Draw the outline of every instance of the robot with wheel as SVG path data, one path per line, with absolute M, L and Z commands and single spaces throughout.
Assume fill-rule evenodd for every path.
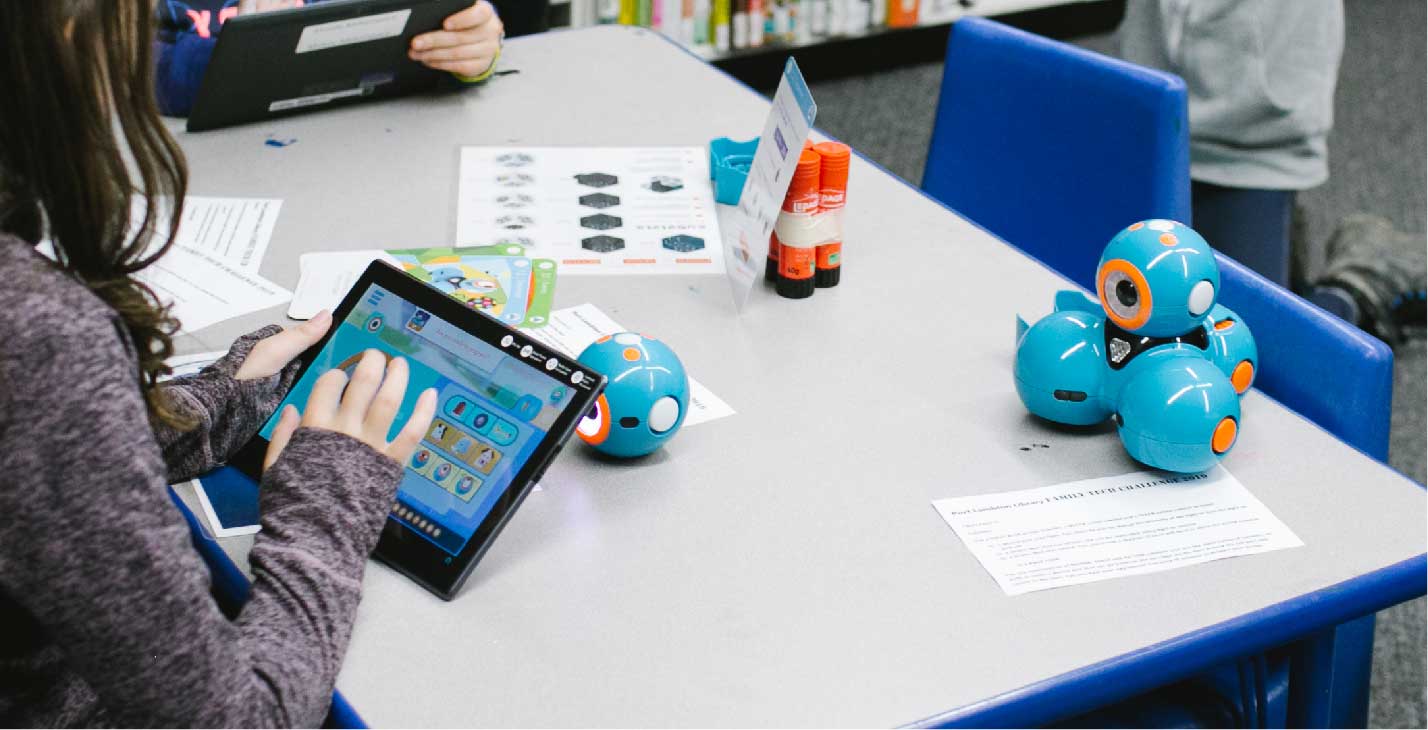
M 1014 385 L 1030 413 L 1069 425 L 1094 425 L 1112 418 L 1128 454 L 1142 463 L 1163 470 L 1189 473 L 1209 469 L 1231 450 L 1237 439 L 1241 418 L 1239 398 L 1252 385 L 1259 362 L 1252 333 L 1234 312 L 1217 303 L 1221 281 L 1213 250 L 1197 232 L 1182 224 L 1167 220 L 1149 220 L 1133 224 L 1116 235 L 1103 252 L 1095 278 L 1099 303 L 1075 291 L 1058 292 L 1053 313 L 1029 326 L 1019 318 Z

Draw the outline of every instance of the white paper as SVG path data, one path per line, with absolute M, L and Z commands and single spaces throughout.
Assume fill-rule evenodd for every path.
M 755 282 L 762 277 L 768 252 L 769 239 L 808 134 L 816 114 L 816 106 L 796 63 L 791 57 L 786 63 L 782 80 L 775 95 L 736 210 L 731 240 L 725 244 L 731 249 L 727 257 L 729 274 L 737 308 L 742 309 Z
M 171 372 L 168 376 L 164 376 L 161 380 L 167 380 L 185 377 L 196 374 L 209 365 L 226 355 L 227 350 L 220 350 L 169 357 L 165 363 L 171 368 Z
M 183 217 L 173 244 L 210 254 L 240 270 L 253 273 L 257 272 L 272 236 L 274 227 L 283 202 L 277 199 L 228 198 L 187 196 L 184 202 Z
M 527 335 L 563 353 L 573 359 L 590 344 L 601 337 L 627 331 L 597 307 L 589 303 L 552 311 L 549 323 L 543 328 L 524 331 Z M 735 410 L 690 376 L 690 400 L 689 409 L 683 425 L 690 426 L 735 414 Z
M 243 271 L 211 254 L 180 246 L 174 246 L 161 258 L 134 276 L 152 288 L 161 301 L 173 304 L 173 314 L 181 321 L 183 332 L 194 332 L 225 320 L 278 305 L 288 300 L 292 293 L 255 274 Z
M 1234 477 L 1220 465 L 1205 474 L 1185 475 L 1146 471 L 1025 490 L 933 501 L 934 507 L 1004 591 L 1011 595 L 1132 575 L 1150 573 L 1227 558 L 1302 546 L 1302 542 Z
M 324 252 L 304 254 L 299 259 L 299 280 L 287 313 L 290 318 L 301 320 L 310 319 L 323 309 L 334 310 L 372 261 L 382 260 L 395 266 L 399 263 L 383 250 L 358 250 L 354 251 Z
M 410 8 L 383 13 L 311 25 L 304 28 L 294 52 L 299 54 L 397 36 L 403 32 L 410 14 Z
M 274 199 L 223 198 L 186 196 L 183 216 L 171 247 L 155 262 L 134 276 L 151 287 L 163 302 L 173 304 L 172 314 L 179 319 L 184 333 L 194 332 L 221 321 L 277 305 L 291 297 L 291 293 L 257 274 L 283 201 Z M 144 197 L 131 199 L 130 234 L 140 226 L 146 205 Z M 166 231 L 172 213 L 171 206 L 160 205 L 154 231 Z M 42 255 L 55 260 L 53 245 L 48 239 L 35 247 Z M 165 236 L 156 234 L 149 247 L 150 253 L 165 243 Z
M 530 256 L 556 259 L 562 276 L 626 274 L 721 274 L 726 271 L 706 150 L 697 147 L 599 148 L 575 147 L 466 147 L 462 149 L 456 244 L 467 247 L 519 243 Z

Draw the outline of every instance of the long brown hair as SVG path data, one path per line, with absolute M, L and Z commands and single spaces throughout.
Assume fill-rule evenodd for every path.
M 151 417 L 180 424 L 156 387 L 157 378 L 168 371 L 163 361 L 173 352 L 172 338 L 179 325 L 150 289 L 133 276 L 168 250 L 180 216 L 188 176 L 182 154 L 159 117 L 154 92 L 154 11 L 151 0 L 0 0 L 0 88 L 4 94 L 0 116 L 0 229 L 35 243 L 46 237 L 53 243 L 58 264 L 87 286 L 120 315 L 139 359 L 140 383 Z M 131 231 L 131 202 L 138 195 L 146 202 L 141 225 Z M 169 223 L 159 231 L 164 207 L 170 209 Z

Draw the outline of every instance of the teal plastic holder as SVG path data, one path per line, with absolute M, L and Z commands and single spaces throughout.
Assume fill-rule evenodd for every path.
M 718 203 L 737 206 L 758 145 L 758 139 L 740 142 L 724 137 L 715 139 L 710 142 L 710 164 L 711 178 L 714 182 L 715 198 Z

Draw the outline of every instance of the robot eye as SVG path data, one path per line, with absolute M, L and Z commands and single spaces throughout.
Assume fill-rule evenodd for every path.
M 1213 284 L 1207 280 L 1202 280 L 1193 287 L 1188 298 L 1188 308 L 1191 316 L 1201 316 L 1209 310 L 1215 301 L 1215 290 Z
M 1148 323 L 1152 311 L 1150 293 L 1146 280 L 1139 270 L 1123 258 L 1105 262 L 1098 276 L 1098 288 L 1102 303 L 1109 317 L 1118 325 L 1130 330 L 1134 330 Z
M 1115 294 L 1116 298 L 1122 307 L 1133 309 L 1138 299 L 1138 294 L 1134 283 L 1127 278 L 1122 278 L 1116 283 Z

